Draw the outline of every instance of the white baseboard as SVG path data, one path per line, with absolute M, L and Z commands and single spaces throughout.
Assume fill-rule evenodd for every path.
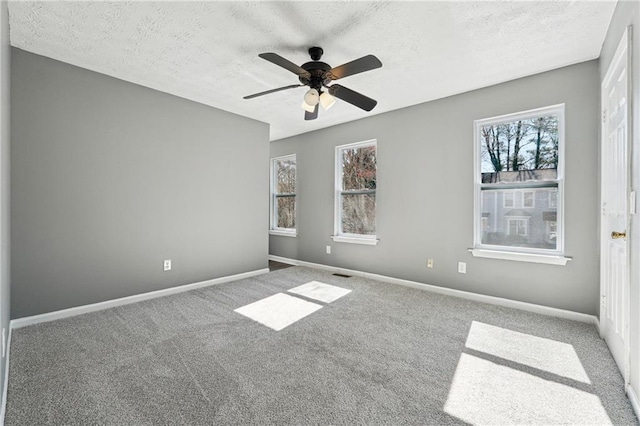
M 630 401 L 635 414 L 638 419 L 640 419 L 640 402 L 636 393 L 631 385 L 627 386 L 627 395 Z
M 299 264 L 297 260 L 282 257 L 273 255 L 269 255 L 268 257 L 269 259 L 274 261 L 291 265 L 298 266 Z
M 508 299 L 458 290 L 427 284 L 370 273 L 309 262 L 270 255 L 268 259 L 297 266 L 302 266 L 319 269 L 376 280 L 432 292 L 444 295 L 452 296 L 505 307 L 513 308 L 536 313 L 598 325 L 598 320 L 596 316 L 556 308 Z
M 9 332 L 6 349 L 6 357 L 5 364 L 4 379 L 0 409 L 0 425 L 4 425 L 5 416 L 6 412 L 7 396 L 8 386 L 9 370 L 10 352 L 11 340 L 12 334 L 11 327 L 9 327 Z
M 11 320 L 9 328 L 14 329 L 45 322 L 66 318 L 119 306 L 184 292 L 200 288 L 243 279 L 270 272 L 268 268 L 256 270 L 247 272 L 190 284 L 144 293 L 97 303 L 75 307 L 47 313 Z
M 600 324 L 599 319 L 597 316 L 593 316 L 593 322 L 596 329 L 598 333 L 601 338 L 604 338 L 603 333 L 600 327 Z

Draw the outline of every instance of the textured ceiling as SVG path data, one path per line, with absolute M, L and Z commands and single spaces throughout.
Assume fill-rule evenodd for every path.
M 121 2 L 53 1 L 36 2 L 16 1 L 9 3 L 11 45 L 22 49 L 269 123 L 273 140 L 318 129 L 556 68 L 598 57 L 616 2 L 578 1 L 384 2 Z M 304 122 L 300 106 L 305 89 L 299 88 L 249 100 L 242 100 L 243 95 L 297 83 L 296 75 L 257 57 L 261 52 L 276 52 L 298 65 L 308 61 L 307 48 L 320 45 L 326 52 L 321 60 L 335 66 L 368 54 L 375 54 L 384 63 L 382 68 L 342 79 L 339 83 L 379 101 L 377 106 L 370 114 L 339 100 L 329 112 L 321 109 L 317 120 Z

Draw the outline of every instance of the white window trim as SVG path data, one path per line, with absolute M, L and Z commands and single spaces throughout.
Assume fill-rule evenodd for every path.
M 295 208 L 296 214 L 296 227 L 297 225 L 297 195 L 298 185 L 297 162 L 297 158 L 296 154 L 289 154 L 287 155 L 271 158 L 270 163 L 270 219 L 269 223 L 270 225 L 269 234 L 278 236 L 293 237 L 297 237 L 297 228 L 281 228 L 277 227 L 277 218 L 275 214 L 275 210 L 277 205 L 276 201 L 276 194 L 275 187 L 276 183 L 275 170 L 275 163 L 278 161 L 284 161 L 293 159 L 296 163 L 296 204 Z
M 531 209 L 535 208 L 535 202 L 536 192 L 534 191 L 528 191 L 524 190 L 526 191 L 521 191 L 522 193 L 522 208 L 524 209 L 531 208 Z M 526 194 L 528 193 L 532 194 L 532 205 L 530 206 L 526 206 L 525 203 L 525 194 Z
M 474 122 L 474 248 L 470 250 L 473 256 L 497 259 L 522 261 L 529 262 L 565 265 L 570 258 L 564 256 L 564 168 L 565 160 L 564 156 L 565 134 L 565 103 L 509 114 L 476 120 Z M 482 244 L 481 209 L 481 153 L 480 140 L 481 128 L 487 125 L 498 124 L 537 117 L 544 115 L 558 115 L 558 156 L 557 181 L 557 250 L 535 249 L 520 247 L 502 246 Z M 536 184 L 531 184 L 532 188 L 536 188 Z M 528 186 L 525 182 L 523 186 Z
M 342 150 L 372 146 L 376 146 L 376 159 L 377 157 L 377 139 L 373 139 L 365 141 L 337 146 L 335 148 L 335 171 L 334 206 L 334 234 L 331 236 L 334 242 L 350 243 L 368 245 L 376 245 L 379 241 L 376 235 L 365 235 L 346 233 L 341 233 L 341 205 L 342 183 L 342 163 L 340 154 Z M 377 184 L 376 186 L 376 196 L 377 194 Z
M 297 237 L 297 232 L 295 229 L 291 228 L 280 228 L 276 229 L 273 229 L 269 230 L 269 235 L 281 236 L 288 237 Z
M 344 234 L 340 235 L 333 235 L 331 239 L 335 242 L 338 242 L 355 244 L 372 245 L 376 245 L 380 241 L 374 237 L 376 236 L 361 236 L 357 234 Z M 375 238 L 368 238 L 373 237 Z
M 468 249 L 474 257 L 504 260 L 538 263 L 565 266 L 573 258 L 559 255 L 546 255 L 540 254 L 509 251 L 478 249 Z

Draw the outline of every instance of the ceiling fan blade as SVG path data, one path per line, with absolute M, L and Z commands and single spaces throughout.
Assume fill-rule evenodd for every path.
M 258 56 L 266 60 L 286 69 L 295 74 L 301 77 L 310 78 L 310 73 L 297 65 L 279 55 L 275 53 L 262 53 L 258 55 Z
M 261 96 L 280 91 L 295 88 L 305 86 L 301 84 L 298 85 L 291 85 L 274 89 L 273 89 L 266 91 L 257 93 L 243 97 L 243 99 L 250 99 Z
M 338 84 L 334 84 L 328 88 L 330 94 L 349 103 L 366 111 L 370 111 L 377 105 L 377 101 L 352 90 Z
M 368 55 L 363 57 L 331 69 L 328 73 L 328 77 L 333 80 L 335 80 L 382 67 L 381 61 L 373 55 Z
M 316 104 L 313 112 L 311 113 L 310 113 L 307 111 L 305 111 L 305 120 L 313 120 L 317 118 L 318 117 L 319 105 L 320 104 Z

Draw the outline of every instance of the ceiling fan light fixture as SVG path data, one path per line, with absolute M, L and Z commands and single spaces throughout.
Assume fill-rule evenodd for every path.
M 334 97 L 327 92 L 323 92 L 320 96 L 320 102 L 324 109 L 327 110 L 333 106 L 335 104 L 336 100 Z
M 314 107 L 319 103 L 320 99 L 320 95 L 318 91 L 318 90 L 312 88 L 312 89 L 308 90 L 305 95 L 304 98 L 304 103 L 305 103 L 313 108 Z
M 304 100 L 301 106 L 301 107 L 301 108 L 310 113 L 313 113 L 315 109 L 315 106 L 308 105 Z
M 337 98 L 365 111 L 369 112 L 377 105 L 377 101 L 341 85 L 331 83 L 336 80 L 382 67 L 380 60 L 373 55 L 367 55 L 336 67 L 332 67 L 324 62 L 319 62 L 324 51 L 318 47 L 311 47 L 309 53 L 312 61 L 299 66 L 276 53 L 269 52 L 258 54 L 259 57 L 276 65 L 296 75 L 300 84 L 294 84 L 264 91 L 243 97 L 243 99 L 250 99 L 286 90 L 306 86 L 310 89 L 304 94 L 304 100 L 301 106 L 305 111 L 304 120 L 315 120 L 318 116 L 320 103 L 325 111 L 332 107 Z M 323 89 L 328 89 L 326 94 Z

